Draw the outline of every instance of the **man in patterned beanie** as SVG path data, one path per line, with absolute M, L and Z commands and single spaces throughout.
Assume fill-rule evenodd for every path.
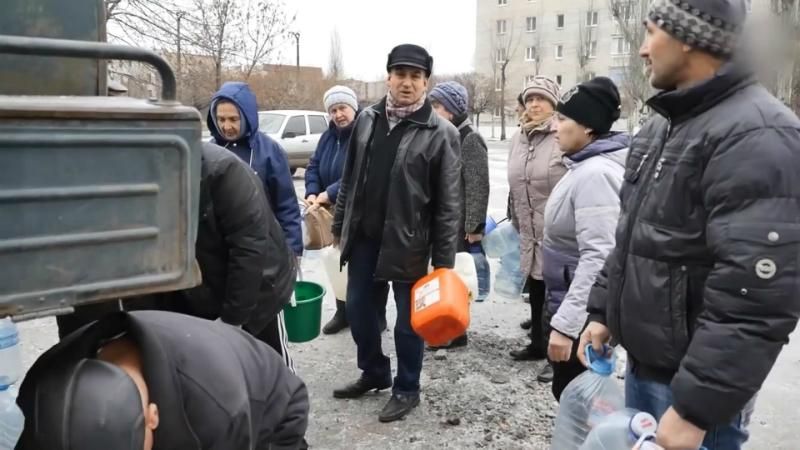
M 590 344 L 599 352 L 612 335 L 628 352 L 629 368 L 626 377 L 626 406 L 648 412 L 659 418 L 657 443 L 667 449 L 739 450 L 748 438 L 747 427 L 757 393 L 800 318 L 800 286 L 798 282 L 800 243 L 800 119 L 758 83 L 739 48 L 746 14 L 745 0 L 654 0 L 646 22 L 647 32 L 639 53 L 650 69 L 650 84 L 663 91 L 647 102 L 654 112 L 631 143 L 624 178 L 615 247 L 596 279 L 588 301 L 589 320 L 578 347 Z

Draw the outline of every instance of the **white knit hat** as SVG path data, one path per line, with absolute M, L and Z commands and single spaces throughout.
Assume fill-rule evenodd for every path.
M 351 107 L 354 111 L 358 111 L 358 102 L 356 94 L 352 89 L 346 86 L 338 85 L 329 89 L 323 96 L 323 102 L 325 107 L 325 111 L 329 112 L 332 106 L 339 104 L 345 104 Z

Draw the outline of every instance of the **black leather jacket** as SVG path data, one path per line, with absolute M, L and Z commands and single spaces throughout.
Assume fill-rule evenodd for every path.
M 440 119 L 432 109 L 426 121 L 410 121 L 402 137 L 390 176 L 387 211 L 375 277 L 384 280 L 414 282 L 428 273 L 429 260 L 436 267 L 453 268 L 459 237 L 462 203 L 460 139 L 458 131 L 450 122 Z M 341 238 L 342 264 L 348 260 L 351 247 L 364 213 L 363 190 L 373 131 L 380 114 L 376 104 L 359 114 L 351 137 L 337 201 L 333 229 L 334 236 Z

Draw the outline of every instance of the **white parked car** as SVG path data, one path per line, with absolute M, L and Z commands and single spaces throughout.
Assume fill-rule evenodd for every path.
M 299 166 L 304 168 L 308 165 L 310 158 L 315 150 L 321 136 L 328 128 L 329 120 L 326 113 L 318 111 L 294 110 L 276 110 L 272 111 L 262 111 L 258 112 L 259 120 L 259 130 L 279 142 L 287 153 L 290 167 L 293 174 Z

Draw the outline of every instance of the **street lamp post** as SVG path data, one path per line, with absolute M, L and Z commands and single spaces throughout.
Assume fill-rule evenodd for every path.
M 290 35 L 295 38 L 296 42 L 296 63 L 297 69 L 299 72 L 300 66 L 300 33 L 298 32 L 289 32 L 289 36 Z

